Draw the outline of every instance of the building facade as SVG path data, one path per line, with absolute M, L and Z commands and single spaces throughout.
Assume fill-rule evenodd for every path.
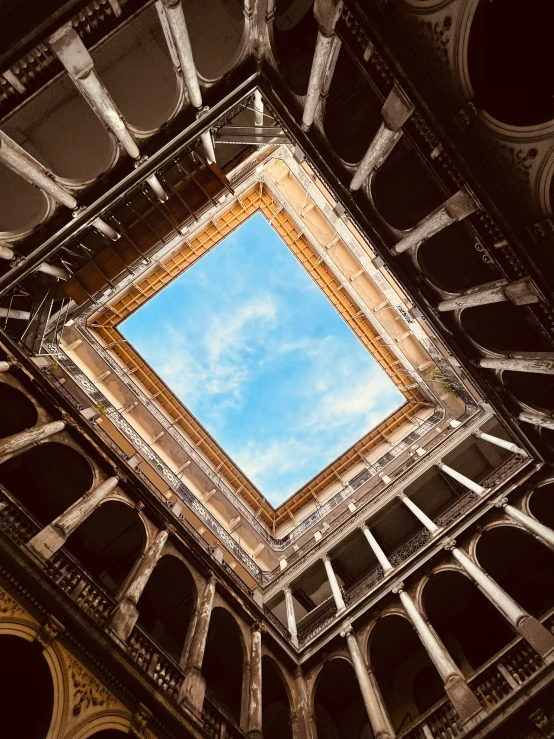
M 268 739 L 442 739 L 446 737 L 554 737 L 554 553 L 552 222 L 552 97 L 546 85 L 529 90 L 507 59 L 519 17 L 515 2 L 500 9 L 484 0 L 302 1 L 72 0 L 22 13 L 2 10 L 10 39 L 0 54 L 0 355 L 0 702 L 6 735 L 50 739 L 202 737 Z M 403 396 L 401 406 L 276 509 L 122 334 L 121 323 L 256 213 L 261 213 Z M 540 34 L 524 55 L 529 66 L 541 60 Z M 538 25 L 548 27 L 548 9 L 536 9 Z

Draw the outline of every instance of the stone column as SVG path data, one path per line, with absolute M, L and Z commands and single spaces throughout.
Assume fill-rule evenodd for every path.
M 287 617 L 287 625 L 291 638 L 292 643 L 296 646 L 298 646 L 298 640 L 296 620 L 294 610 L 292 592 L 290 587 L 285 587 L 283 590 L 285 596 L 285 600 Z
M 443 472 L 459 482 L 467 488 L 478 495 L 481 495 L 488 491 L 487 489 L 446 465 L 440 460 L 435 465 Z
M 478 365 L 484 368 L 525 372 L 529 373 L 548 374 L 554 374 L 554 353 L 546 352 L 526 353 L 528 352 L 513 352 L 509 357 L 499 358 L 481 358 Z
M 373 139 L 356 172 L 349 186 L 351 190 L 358 190 L 373 170 L 377 169 L 387 158 L 402 135 L 402 127 L 413 112 L 414 108 L 399 89 L 395 85 L 386 100 L 382 110 L 384 121 Z
M 527 452 L 522 448 L 518 446 L 514 443 L 492 435 L 485 433 L 479 429 L 473 432 L 473 435 L 480 439 L 482 439 L 497 446 L 508 450 L 514 453 L 524 457 L 528 456 Z
M 478 209 L 478 205 L 467 190 L 462 189 L 450 198 L 441 206 L 423 219 L 405 236 L 393 247 L 393 252 L 398 255 L 410 248 L 416 247 L 422 242 L 454 223 L 462 220 Z
M 499 503 L 508 517 L 517 522 L 527 529 L 530 533 L 535 535 L 541 539 L 548 547 L 554 550 L 554 530 L 517 508 L 508 504 L 507 499 L 503 498 Z
M 167 21 L 175 47 L 190 102 L 194 107 L 198 109 L 202 107 L 202 100 L 197 73 L 182 5 L 181 0 L 162 0 L 165 17 Z
M 363 524 L 361 528 L 374 554 L 384 571 L 386 572 L 393 569 L 393 567 L 367 525 Z
M 316 739 L 311 715 L 310 711 L 306 685 L 303 673 L 301 667 L 297 667 L 294 677 L 295 687 L 295 697 L 294 702 L 295 712 L 291 715 L 293 734 L 293 739 Z
M 459 716 L 464 724 L 470 721 L 477 721 L 485 713 L 478 700 L 468 686 L 461 672 L 440 640 L 425 618 L 419 611 L 409 594 L 405 592 L 403 584 L 400 584 L 392 590 L 398 593 L 403 606 L 427 653 L 437 670 L 444 684 L 445 690 Z
M 337 578 L 333 569 L 331 561 L 328 555 L 324 555 L 322 559 L 327 575 L 328 579 L 337 608 L 337 613 L 342 612 L 346 608 Z
M 384 712 L 382 706 L 383 704 L 378 695 L 368 673 L 359 645 L 350 624 L 344 631 L 341 631 L 341 636 L 346 637 L 348 647 L 371 727 L 374 739 L 392 739 L 394 736 L 390 729 L 390 721 Z
M 83 522 L 93 511 L 97 509 L 106 496 L 118 485 L 118 477 L 110 477 L 92 491 L 84 495 L 55 520 L 36 535 L 25 545 L 29 550 L 43 562 L 48 561 L 65 543 L 67 539 Z
M 554 415 L 547 414 L 536 411 L 521 411 L 518 416 L 519 420 L 546 428 L 554 429 Z
M 407 496 L 403 492 L 399 492 L 397 496 L 406 506 L 430 532 L 432 536 L 436 535 L 441 529 Z
M 108 627 L 121 641 L 126 642 L 138 618 L 137 603 L 161 555 L 169 534 L 167 528 L 159 531 L 154 541 L 144 556 L 137 570 L 126 591 L 109 618 Z
M 105 86 L 99 78 L 95 70 L 93 60 L 83 42 L 71 23 L 66 23 L 48 38 L 48 43 L 55 55 L 65 68 L 78 89 L 102 123 L 110 129 L 118 140 L 124 150 L 134 159 L 139 159 L 140 152 L 133 136 Z
M 5 438 L 0 440 L 0 464 L 21 453 L 38 442 L 62 431 L 66 425 L 64 421 L 54 421 L 14 435 Z
M 201 714 L 205 691 L 205 680 L 201 673 L 201 669 L 206 645 L 216 588 L 216 576 L 212 573 L 207 583 L 198 607 L 198 615 L 192 640 L 184 679 L 180 689 L 179 702 L 185 702 L 197 712 Z
M 478 565 L 462 550 L 454 546 L 452 541 L 447 547 L 451 547 L 452 555 L 468 574 L 477 586 L 506 619 L 514 629 L 516 629 L 547 663 L 554 661 L 554 635 L 533 617 L 529 614 L 515 601 Z
M 262 665 L 261 642 L 261 624 L 256 623 L 253 628 L 251 634 L 252 641 L 251 645 L 249 705 L 248 720 L 248 736 L 252 739 L 263 739 L 262 730 Z
M 457 310 L 469 307 L 501 302 L 509 300 L 516 305 L 524 305 L 539 302 L 540 298 L 532 281 L 528 278 L 524 278 L 515 282 L 509 283 L 505 278 L 470 290 L 459 296 L 440 302 L 437 307 L 440 312 Z
M 311 68 L 302 121 L 302 129 L 307 132 L 313 123 L 320 97 L 325 76 L 333 50 L 334 42 L 334 31 L 336 23 L 340 17 L 343 7 L 343 0 L 315 0 L 314 13 L 318 26 L 318 32 L 315 50 Z

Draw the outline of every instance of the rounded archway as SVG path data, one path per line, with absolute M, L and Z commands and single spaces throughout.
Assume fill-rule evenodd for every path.
M 363 700 L 353 667 L 349 662 L 341 658 L 336 658 L 325 663 L 318 677 L 314 697 L 314 709 L 318 739 L 373 739 Z
M 514 638 L 514 634 L 512 630 L 494 607 L 471 580 L 461 572 L 451 571 L 442 571 L 432 575 L 425 585 L 423 592 L 423 605 L 428 618 L 451 655 L 467 675 L 468 669 L 476 670 Z
M 4 382 L 0 382 L 0 438 L 7 437 L 33 427 L 37 423 L 38 415 L 37 410 L 31 401 L 23 392 Z
M 196 587 L 190 571 L 182 561 L 171 555 L 166 555 L 159 560 L 149 579 L 137 606 L 139 613 L 138 623 L 178 662 L 180 662 L 196 600 Z
M 526 319 L 526 312 L 524 308 L 516 306 L 509 301 L 505 301 L 465 309 L 461 315 L 461 323 L 464 330 L 477 344 L 492 351 L 502 352 L 519 351 L 538 352 L 548 350 L 547 346 L 536 330 Z
M 476 556 L 480 565 L 515 601 L 533 616 L 538 617 L 552 606 L 554 587 L 554 552 L 537 540 L 531 534 L 512 526 L 498 526 L 483 533 L 477 543 Z
M 43 220 L 48 211 L 48 202 L 43 193 L 0 162 L 0 232 L 17 234 L 27 232 Z
M 116 501 L 107 501 L 91 514 L 67 540 L 66 548 L 84 567 L 87 571 L 101 582 L 107 590 L 113 593 L 119 589 L 145 547 L 146 537 L 144 526 L 136 511 L 127 505 Z
M 291 711 L 289 697 L 286 690 L 283 679 L 278 669 L 270 658 L 265 655 L 262 659 L 262 723 L 264 739 L 292 739 L 291 718 Z
M 90 465 L 83 455 L 72 447 L 58 442 L 48 442 L 39 445 L 7 461 L 0 465 L 0 481 L 42 525 L 47 525 L 63 512 L 91 488 L 93 481 L 93 473 Z
M 398 143 L 382 165 L 377 171 L 372 181 L 372 193 L 373 201 L 380 215 L 389 226 L 400 230 L 410 229 L 444 202 L 447 198 L 426 172 L 414 151 L 406 143 L 403 138 Z
M 202 673 L 206 681 L 206 690 L 208 699 L 211 695 L 214 701 L 222 704 L 236 721 L 240 724 L 243 675 L 244 653 L 241 633 L 238 625 L 233 616 L 225 608 L 217 607 L 212 611 L 202 669 Z
M 46 661 L 42 654 L 42 647 L 37 643 L 31 643 L 19 637 L 11 635 L 0 635 L 0 660 L 3 666 L 0 676 L 0 710 L 2 718 L 2 731 L 7 736 L 22 739 L 44 739 L 47 735 L 51 721 L 54 705 L 54 686 L 50 670 Z
M 554 482 L 543 485 L 534 490 L 529 499 L 529 509 L 532 515 L 542 523 L 554 529 Z
M 315 49 L 318 30 L 317 24 L 313 12 L 313 0 L 276 0 L 273 27 L 274 50 L 279 69 L 284 80 L 292 92 L 298 95 L 305 95 L 307 91 L 312 62 Z
M 468 69 L 477 107 L 481 107 L 501 122 L 517 126 L 531 126 L 554 119 L 554 82 L 544 71 L 550 68 L 552 60 L 551 31 L 554 21 L 554 8 L 550 0 L 530 0 L 525 6 L 525 14 L 522 18 L 522 4 L 516 0 L 503 0 L 502 4 L 482 0 L 476 10 L 469 35 L 467 55 Z M 532 25 L 532 32 L 522 33 L 522 19 Z
M 215 80 L 228 71 L 239 49 L 245 26 L 244 7 L 244 0 L 188 0 L 183 5 L 196 65 L 199 74 L 206 79 Z
M 387 708 L 391 720 L 396 731 L 407 726 L 421 713 L 425 711 L 446 695 L 442 681 L 409 621 L 400 615 L 391 614 L 379 619 L 370 636 L 369 652 L 370 662 Z M 419 689 L 424 679 L 426 684 L 425 692 Z
M 350 164 L 356 164 L 361 160 L 382 121 L 381 104 L 368 86 L 362 75 L 346 50 L 340 50 L 325 106 L 324 129 L 332 149 L 344 161 Z
M 512 393 L 516 399 L 534 409 L 548 411 L 554 410 L 554 377 L 550 375 L 507 370 L 502 372 L 502 380 L 505 385 Z

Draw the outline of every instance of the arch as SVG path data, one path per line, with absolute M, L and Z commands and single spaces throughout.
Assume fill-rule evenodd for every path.
M 529 499 L 528 505 L 530 513 L 542 523 L 554 529 L 554 483 L 550 482 L 536 488 L 532 493 Z
M 243 665 L 245 661 L 245 651 L 240 629 L 235 619 L 227 609 L 220 607 L 215 607 L 212 612 L 202 667 L 202 673 L 206 681 L 206 690 L 208 697 L 212 696 L 215 701 L 221 703 L 236 721 L 240 724 L 243 675 Z
M 533 25 L 533 33 L 522 33 L 521 22 L 521 4 L 516 0 L 505 0 L 501 5 L 482 0 L 476 9 L 468 39 L 467 60 L 470 79 L 475 95 L 475 103 L 500 121 L 517 126 L 530 126 L 552 120 L 554 116 L 554 82 L 550 79 L 545 79 L 544 72 L 551 64 L 552 59 L 550 37 L 550 30 L 554 21 L 554 9 L 550 0 L 530 0 L 525 9 L 525 16 Z M 519 53 L 512 53 L 516 47 Z
M 155 638 L 159 645 L 163 648 L 178 662 L 180 661 L 197 599 L 196 587 L 191 573 L 181 560 L 171 555 L 164 555 L 157 563 L 137 604 L 139 614 L 138 623 Z
M 500 650 L 514 638 L 513 631 L 490 602 L 464 573 L 452 569 L 435 572 L 425 583 L 422 594 L 423 607 L 431 623 L 452 656 L 464 672 L 477 669 Z
M 398 143 L 371 180 L 371 190 L 373 202 L 383 220 L 390 226 L 401 231 L 412 228 L 423 218 L 431 213 L 447 199 L 444 194 L 427 173 L 414 151 L 407 144 L 403 138 Z
M 494 267 L 483 260 L 483 252 L 478 250 L 474 240 L 463 222 L 458 222 L 441 231 L 422 243 L 417 251 L 417 261 L 424 275 L 436 286 L 449 292 L 461 292 L 471 287 L 475 287 L 493 280 L 497 276 Z
M 116 592 L 122 585 L 146 545 L 146 531 L 137 511 L 122 502 L 107 500 L 88 517 L 69 537 L 65 545 L 67 550 L 96 578 L 112 593 Z
M 273 37 L 275 57 L 281 74 L 285 82 L 291 91 L 297 95 L 304 96 L 307 91 L 312 62 L 315 49 L 318 30 L 317 24 L 312 10 L 313 0 L 276 0 L 273 24 Z
M 554 592 L 554 552 L 527 532 L 514 526 L 499 525 L 482 533 L 476 544 L 475 555 L 480 565 L 515 601 L 532 615 L 539 618 L 552 605 L 552 592 Z
M 87 459 L 78 451 L 69 445 L 57 442 L 45 442 L 7 461 L 0 465 L 0 481 L 43 526 L 47 525 L 63 512 L 91 488 L 93 481 L 93 471 Z
M 26 739 L 43 739 L 47 736 L 52 719 L 54 708 L 54 685 L 48 664 L 42 653 L 42 646 L 37 642 L 32 643 L 17 636 L 0 634 L 0 659 L 4 667 L 0 675 L 0 709 L 2 717 L 2 728 L 6 735 Z M 32 696 L 32 710 L 29 710 L 29 696 Z
M 526 310 L 520 306 L 516 306 L 508 301 L 463 309 L 461 314 L 460 323 L 465 332 L 480 346 L 495 352 L 526 351 L 547 351 L 548 347 L 536 330 L 528 321 Z
M 435 674 L 425 698 L 427 708 L 446 696 L 444 688 L 439 676 L 410 622 L 405 617 L 392 613 L 379 619 L 370 634 L 369 645 L 369 659 L 391 720 L 396 731 L 401 726 L 405 727 L 419 715 L 421 710 L 416 700 L 415 688 L 419 673 L 430 668 Z M 418 700 L 422 701 L 422 695 L 418 694 Z
M 0 162 L 0 235 L 18 235 L 22 236 L 47 217 L 49 209 L 48 199 L 43 193 Z
M 373 739 L 364 703 L 354 670 L 350 662 L 344 658 L 338 657 L 325 662 L 317 677 L 314 690 L 314 709 L 318 739 Z
M 243 36 L 245 31 L 244 0 L 188 0 L 183 5 L 192 48 L 197 69 L 200 76 L 205 80 L 214 81 L 219 78 L 231 68 L 240 54 Z
M 291 704 L 285 681 L 279 669 L 268 655 L 262 657 L 262 723 L 264 739 L 292 739 L 291 718 Z
M 33 427 L 37 423 L 38 417 L 38 411 L 30 399 L 21 391 L 6 382 L 0 382 L 0 438 L 7 437 Z
M 367 84 L 363 76 L 345 49 L 340 50 L 328 95 L 326 100 L 323 124 L 329 143 L 337 155 L 344 161 L 350 164 L 356 164 L 361 160 L 382 121 L 381 109 L 382 105 Z

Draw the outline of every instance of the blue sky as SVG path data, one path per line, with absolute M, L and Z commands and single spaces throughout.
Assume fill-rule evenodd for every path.
M 402 397 L 262 215 L 258 213 L 122 324 L 121 331 L 275 507 L 404 402 Z

